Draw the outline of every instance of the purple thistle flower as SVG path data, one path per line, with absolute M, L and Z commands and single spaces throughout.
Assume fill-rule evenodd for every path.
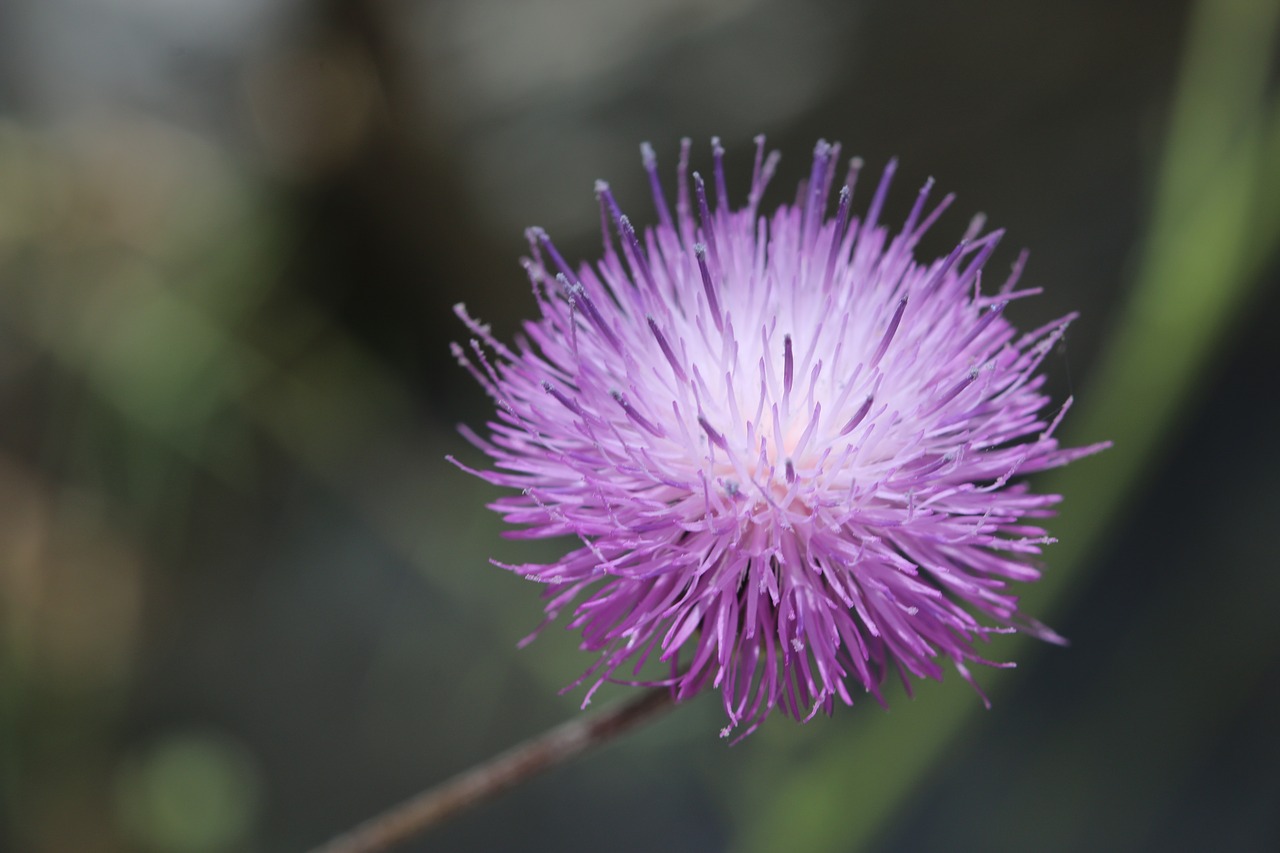
M 575 536 L 582 544 L 554 563 L 503 566 L 547 587 L 547 620 L 572 607 L 569 625 L 600 658 L 579 680 L 603 681 L 636 678 L 651 655 L 669 664 L 669 677 L 640 683 L 669 685 L 681 701 L 709 685 L 721 691 L 730 729 L 745 722 L 748 733 L 775 707 L 805 720 L 864 689 L 878 699 L 888 672 L 941 679 L 944 657 L 972 684 L 969 662 L 997 666 L 977 653 L 974 642 L 1017 629 L 1060 643 L 1054 632 L 1021 615 L 1007 582 L 1036 580 L 1040 572 L 1025 561 L 1050 540 L 1038 524 L 1060 497 L 1034 494 L 1017 477 L 1070 462 L 1105 446 L 1061 450 L 1052 434 L 1071 401 L 1047 420 L 1039 364 L 1066 330 L 1070 316 L 1021 336 L 1002 315 L 1006 303 L 1036 290 L 1014 290 L 1025 254 L 995 294 L 983 294 L 980 274 L 1003 232 L 983 233 L 980 216 L 949 255 L 922 265 L 912 256 L 918 241 L 953 199 L 928 207 L 930 180 L 896 234 L 878 222 L 896 164 L 887 166 L 864 217 L 853 216 L 851 200 L 862 162 L 852 159 L 833 218 L 826 216 L 840 148 L 820 141 L 796 202 L 763 217 L 757 209 L 778 160 L 759 137 L 746 205 L 734 211 L 726 195 L 722 147 L 713 139 L 714 193 L 689 165 L 689 141 L 681 149 L 675 210 L 668 208 L 651 147 L 642 145 L 659 224 L 638 233 L 604 182 L 596 186 L 606 235 L 600 262 L 571 268 L 541 229 L 528 230 L 531 257 L 524 261 L 541 314 L 511 350 L 457 306 L 474 339 L 453 351 L 499 405 L 490 440 L 463 430 L 494 462 L 494 470 L 468 472 L 520 492 L 492 504 L 525 537 Z

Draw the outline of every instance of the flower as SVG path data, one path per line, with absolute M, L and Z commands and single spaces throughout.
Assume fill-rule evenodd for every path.
M 713 139 L 714 195 L 696 171 L 689 180 L 689 141 L 682 143 L 674 214 L 668 206 L 651 147 L 641 146 L 657 210 L 657 226 L 637 232 L 603 181 L 596 186 L 605 232 L 602 260 L 571 267 L 540 228 L 527 231 L 531 255 L 524 262 L 541 315 L 510 349 L 458 305 L 457 312 L 475 337 L 453 351 L 498 404 L 489 439 L 463 432 L 494 461 L 492 470 L 469 471 L 496 485 L 520 490 L 491 505 L 525 537 L 575 536 L 580 544 L 554 563 L 501 566 L 546 586 L 547 620 L 572 607 L 569 625 L 600 658 L 576 683 L 605 681 L 635 679 L 653 654 L 669 666 L 666 677 L 637 682 L 670 685 L 678 702 L 709 686 L 721 692 L 730 730 L 743 723 L 749 732 L 775 708 L 805 720 L 864 689 L 883 704 L 882 685 L 889 673 L 941 679 L 945 658 L 972 684 L 969 663 L 991 664 L 974 647 L 991 634 L 1022 631 L 1057 642 L 1054 632 L 1022 616 L 1008 584 L 1040 576 L 1027 559 L 1051 541 L 1038 524 L 1060 497 L 1030 492 L 1021 475 L 1059 466 L 1103 447 L 1061 449 L 1053 434 L 1070 400 L 1049 420 L 1039 364 L 1067 329 L 1069 316 L 1021 337 L 1002 314 L 1007 302 L 1038 291 L 1015 289 L 1025 254 L 999 290 L 985 294 L 980 275 L 1003 232 L 983 233 L 979 216 L 950 254 L 922 265 L 912 253 L 953 197 L 927 210 L 932 181 L 923 186 L 903 226 L 894 233 L 879 221 L 896 163 L 887 166 L 863 218 L 853 215 L 852 194 L 862 163 L 853 158 L 832 218 L 827 214 L 840 148 L 820 141 L 795 203 L 762 217 L 758 206 L 779 158 L 759 137 L 746 204 L 730 208 L 719 141 Z

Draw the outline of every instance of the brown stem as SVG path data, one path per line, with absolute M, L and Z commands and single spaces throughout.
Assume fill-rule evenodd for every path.
M 311 853 L 380 853 L 482 802 L 546 769 L 600 744 L 605 743 L 631 729 L 660 715 L 673 705 L 669 688 L 653 688 L 633 700 L 619 704 L 591 717 L 581 717 L 562 724 L 403 802 L 357 826 L 348 832 L 315 849 Z

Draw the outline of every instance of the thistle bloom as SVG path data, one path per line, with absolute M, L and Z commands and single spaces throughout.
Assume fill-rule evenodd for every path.
M 503 566 L 546 587 L 548 621 L 572 607 L 570 625 L 600 657 L 578 682 L 635 679 L 651 655 L 670 665 L 667 676 L 642 682 L 670 685 L 679 701 L 709 685 L 721 691 L 729 725 L 753 728 L 775 707 L 803 719 L 866 690 L 881 702 L 885 676 L 942 678 L 945 658 L 971 683 L 970 662 L 989 664 L 974 647 L 993 633 L 1024 631 L 1055 642 L 1056 634 L 1020 614 L 1009 581 L 1034 581 L 1040 572 L 1026 561 L 1050 540 L 1038 524 L 1060 498 L 1032 493 L 1020 478 L 1100 449 L 1061 449 L 1052 434 L 1071 400 L 1049 419 L 1039 366 L 1073 317 L 1020 336 L 1002 314 L 1007 302 L 1037 291 L 1015 289 L 1024 257 L 999 289 L 984 294 L 980 274 L 1003 232 L 982 233 L 981 216 L 947 256 L 922 264 L 913 255 L 919 239 L 953 199 L 929 208 L 930 180 L 896 233 L 878 222 L 895 167 L 886 167 L 864 217 L 853 215 L 852 197 L 861 162 L 852 160 L 832 218 L 828 216 L 840 147 L 820 142 L 795 202 L 763 217 L 758 205 L 778 161 L 758 137 L 751 184 L 743 208 L 730 207 L 719 142 L 713 139 L 714 193 L 689 165 L 689 140 L 682 145 L 674 214 L 667 205 L 653 151 L 641 146 L 657 211 L 658 226 L 637 232 L 604 182 L 596 185 L 604 229 L 603 258 L 573 269 L 539 228 L 530 229 L 527 270 L 541 315 L 511 349 L 458 307 L 474 338 L 453 351 L 499 405 L 489 440 L 463 430 L 495 463 L 491 471 L 471 471 L 491 483 L 520 490 L 492 505 L 524 537 L 575 536 L 580 544 L 554 563 Z

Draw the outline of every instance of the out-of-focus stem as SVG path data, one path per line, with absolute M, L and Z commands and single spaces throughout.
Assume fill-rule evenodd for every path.
M 514 786 L 593 747 L 606 743 L 628 731 L 661 715 L 674 704 L 668 688 L 654 688 L 634 699 L 592 716 L 577 718 L 556 727 L 412 797 L 316 849 L 311 853 L 378 853 L 385 851 Z

